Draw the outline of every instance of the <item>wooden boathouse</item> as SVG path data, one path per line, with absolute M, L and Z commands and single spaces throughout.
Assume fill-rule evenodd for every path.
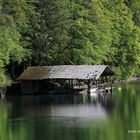
M 21 84 L 21 93 L 24 94 L 34 94 L 38 92 L 42 92 L 44 88 L 48 89 L 51 87 L 55 88 L 54 84 L 55 85 L 60 88 L 66 88 L 73 89 L 79 87 L 79 89 L 81 85 L 85 85 L 89 92 L 93 85 L 95 86 L 100 85 L 104 83 L 111 82 L 111 77 L 115 74 L 111 68 L 108 67 L 110 66 L 104 65 L 60 65 L 58 66 L 32 66 L 27 68 L 17 79 Z M 51 86 L 50 86 L 51 84 L 53 85 Z

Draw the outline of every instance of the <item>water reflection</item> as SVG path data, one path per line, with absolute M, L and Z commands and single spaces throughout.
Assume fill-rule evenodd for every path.
M 8 102 L 12 104 L 12 119 L 17 118 L 19 118 L 27 116 L 38 117 L 42 116 L 54 117 L 63 117 L 63 118 L 67 117 L 72 118 L 70 117 L 77 118 L 84 118 L 88 120 L 90 119 L 94 120 L 99 119 L 104 119 L 107 115 L 107 113 L 105 112 L 109 111 L 109 104 L 112 108 L 113 107 L 112 96 L 106 96 L 108 95 L 102 96 L 98 96 L 98 98 L 95 98 L 91 96 L 87 95 L 62 95 L 58 96 L 54 95 L 50 96 L 52 95 L 48 96 L 30 96 L 16 97 L 8 99 Z
M 82 95 L 78 95 L 72 96 L 73 95 L 47 96 L 36 96 L 10 97 L 3 101 L 0 101 L 0 140 L 63 140 L 94 140 L 92 139 L 101 140 L 117 140 L 119 136 L 119 140 L 130 139 L 140 139 L 140 134 L 129 134 L 128 131 L 133 129 L 140 130 L 140 88 L 139 86 L 140 82 L 136 82 L 132 83 L 124 84 L 116 86 L 113 96 L 108 95 L 104 96 L 98 96 L 96 99 L 91 96 Z M 123 90 L 117 90 L 119 86 Z

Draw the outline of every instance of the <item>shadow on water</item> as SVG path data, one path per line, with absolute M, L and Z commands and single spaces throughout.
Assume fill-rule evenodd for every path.
M 33 96 L 20 96 L 10 97 L 5 100 L 0 101 L 0 140 L 62 140 L 94 140 L 92 139 L 101 140 L 117 140 L 119 136 L 119 140 L 132 139 L 140 139 L 140 133 L 137 132 L 140 130 L 140 85 L 139 87 L 140 82 L 133 82 L 131 83 L 116 85 L 113 96 L 109 95 L 101 95 L 97 97 L 86 95 L 65 95 Z M 129 133 L 128 134 L 129 130 L 138 130 L 135 134 Z

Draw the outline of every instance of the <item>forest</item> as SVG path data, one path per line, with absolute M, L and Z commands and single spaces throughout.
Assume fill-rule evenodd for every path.
M 0 87 L 5 87 L 11 84 L 12 80 L 16 78 L 27 66 L 36 65 L 46 65 L 91 64 L 105 64 L 115 68 L 118 73 L 127 77 L 131 76 L 135 76 L 139 74 L 140 54 L 140 0 L 0 0 Z

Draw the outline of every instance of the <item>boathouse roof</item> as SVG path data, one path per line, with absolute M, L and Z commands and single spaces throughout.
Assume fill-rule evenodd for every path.
M 17 80 L 36 80 L 53 79 L 77 79 L 81 80 L 96 79 L 96 80 L 100 78 L 102 76 L 113 76 L 115 73 L 106 65 L 61 65 L 57 66 L 33 66 L 29 67 L 19 76 Z

